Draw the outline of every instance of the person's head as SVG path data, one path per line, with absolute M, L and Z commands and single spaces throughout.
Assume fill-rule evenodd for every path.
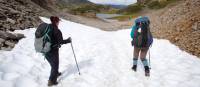
M 59 17 L 55 16 L 51 16 L 50 19 L 52 24 L 58 26 L 60 20 Z
M 139 28 L 140 27 L 142 26 L 142 23 L 140 19 L 136 19 L 135 22 L 135 26 Z

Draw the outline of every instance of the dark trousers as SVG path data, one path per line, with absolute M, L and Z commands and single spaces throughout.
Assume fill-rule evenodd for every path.
M 49 79 L 50 81 L 55 82 L 57 81 L 58 74 L 59 64 L 59 53 L 57 49 L 56 50 L 52 50 L 49 52 L 45 54 L 45 56 L 51 67 L 51 71 Z

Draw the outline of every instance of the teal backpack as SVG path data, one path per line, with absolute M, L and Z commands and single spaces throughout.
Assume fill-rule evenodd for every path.
M 149 17 L 140 17 L 135 20 L 135 24 L 132 29 L 131 34 L 132 40 L 133 38 L 132 42 L 132 46 L 135 46 L 140 48 L 147 47 L 148 47 L 152 44 L 153 40 L 152 35 L 150 31 L 149 24 L 150 26 L 150 22 L 148 18 Z

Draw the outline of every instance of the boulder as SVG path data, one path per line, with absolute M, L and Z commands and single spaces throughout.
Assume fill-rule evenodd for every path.
M 7 38 L 5 33 L 7 32 L 3 31 L 0 31 L 0 38 L 5 39 L 6 41 Z
M 5 39 L 0 38 L 0 43 L 6 42 L 5 41 Z
M 16 42 L 6 41 L 5 40 L 5 45 L 7 45 L 9 47 L 13 48 L 14 47 Z
M 19 40 L 25 37 L 23 34 L 14 34 L 3 31 L 0 31 L 0 38 L 7 40 Z
M 15 24 L 15 20 L 11 19 L 12 18 L 7 18 L 7 21 L 13 24 Z
M 4 44 L 5 40 L 1 38 L 0 39 L 0 49 Z
M 4 15 L 6 14 L 0 13 L 0 20 L 6 20 L 8 18 Z
M 19 40 L 23 38 L 25 38 L 24 34 L 14 34 L 16 35 L 16 39 Z

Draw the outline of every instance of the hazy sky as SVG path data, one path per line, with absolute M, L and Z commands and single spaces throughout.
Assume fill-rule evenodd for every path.
M 137 0 L 88 0 L 95 3 L 108 4 L 115 4 L 120 5 L 118 4 L 123 5 L 127 5 L 135 3 Z

